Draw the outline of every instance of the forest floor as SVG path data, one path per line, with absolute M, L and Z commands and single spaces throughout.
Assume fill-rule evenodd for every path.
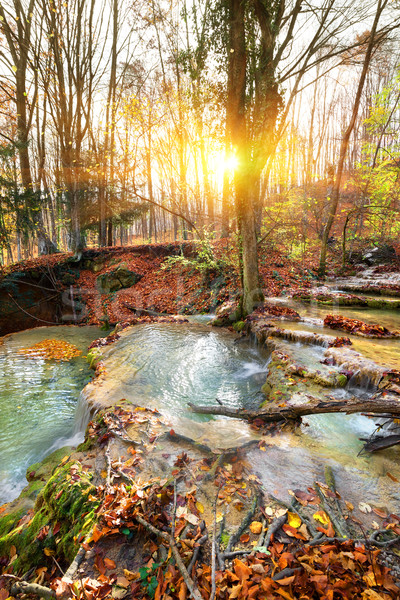
M 90 253 L 96 252 L 103 256 L 104 260 L 95 271 L 82 261 L 76 265 L 69 265 L 72 254 L 57 254 L 24 261 L 4 269 L 4 275 L 41 270 L 43 273 L 65 267 L 78 270 L 79 275 L 73 286 L 79 289 L 79 295 L 87 309 L 84 320 L 85 324 L 101 324 L 106 318 L 110 324 L 134 319 L 132 309 L 136 308 L 169 314 L 190 314 L 214 312 L 217 306 L 228 300 L 236 299 L 240 289 L 237 255 L 235 243 L 227 239 L 213 242 L 214 255 L 219 268 L 205 272 L 201 262 L 189 257 L 190 264 L 175 263 L 167 267 L 169 248 L 177 252 L 179 244 L 158 244 L 100 249 L 88 249 Z M 260 250 L 259 259 L 260 281 L 266 297 L 274 297 L 291 293 L 298 290 L 312 287 L 317 281 L 318 252 L 311 252 L 295 259 L 287 252 L 265 246 Z M 120 264 L 142 277 L 134 286 L 108 294 L 98 294 L 97 277 L 114 271 Z M 330 253 L 328 276 L 334 277 L 340 270 L 340 257 Z M 70 285 L 57 281 L 61 288 L 68 289 Z

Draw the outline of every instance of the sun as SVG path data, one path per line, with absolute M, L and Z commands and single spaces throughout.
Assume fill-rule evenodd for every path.
M 238 166 L 239 162 L 237 156 L 233 154 L 231 154 L 224 158 L 224 170 L 232 172 L 236 170 Z
M 235 154 L 231 153 L 227 155 L 223 150 L 211 154 L 210 159 L 210 168 L 218 177 L 218 175 L 222 176 L 226 173 L 233 173 L 237 168 L 239 163 L 238 159 Z

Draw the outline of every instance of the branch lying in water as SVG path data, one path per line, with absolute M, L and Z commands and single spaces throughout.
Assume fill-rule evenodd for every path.
M 385 414 L 398 418 L 400 414 L 400 397 L 394 394 L 388 394 L 384 395 L 379 393 L 367 399 L 361 399 L 355 396 L 345 399 L 337 399 L 331 396 L 326 395 L 324 400 L 323 400 L 304 394 L 304 401 L 300 402 L 298 398 L 295 404 L 284 406 L 278 406 L 272 403 L 257 410 L 234 409 L 224 406 L 199 406 L 189 403 L 189 406 L 194 413 L 218 415 L 247 420 L 261 419 L 267 422 L 281 421 L 287 419 L 297 419 L 300 417 L 314 414 L 335 413 L 344 413 L 348 414 L 355 413 L 368 412 L 372 414 Z

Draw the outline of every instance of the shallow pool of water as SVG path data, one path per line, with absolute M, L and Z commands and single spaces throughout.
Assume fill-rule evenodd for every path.
M 75 432 L 74 421 L 78 398 L 84 386 L 92 376 L 84 356 L 90 343 L 100 335 L 100 329 L 93 327 L 59 326 L 61 327 L 43 327 L 13 334 L 4 338 L 4 342 L 0 347 L 0 417 L 1 421 L 0 440 L 0 504 L 15 498 L 26 483 L 25 474 L 27 467 L 40 460 L 51 451 L 69 443 Z M 48 361 L 40 358 L 31 358 L 17 353 L 19 349 L 28 347 L 45 339 L 53 339 L 64 340 L 74 344 L 82 351 L 83 355 L 69 362 Z M 84 438 L 80 432 L 72 441 L 78 443 Z
M 169 415 L 189 416 L 202 421 L 203 417 L 193 415 L 187 408 L 188 403 L 215 405 L 218 402 L 230 407 L 257 407 L 262 397 L 260 390 L 266 378 L 268 361 L 267 354 L 262 355 L 259 349 L 248 343 L 237 343 L 234 335 L 224 331 L 197 324 L 186 325 L 154 324 L 138 325 L 133 328 L 115 344 L 108 347 L 104 354 L 107 361 L 107 372 L 114 383 L 111 390 L 107 390 L 108 397 L 117 400 L 124 398 L 134 401 L 140 399 L 156 409 L 167 410 Z
M 349 336 L 353 344 L 353 348 L 365 356 L 381 365 L 400 370 L 400 339 L 385 339 L 365 338 L 360 336 L 350 335 L 340 330 L 323 327 L 322 322 L 327 314 L 339 314 L 349 318 L 361 320 L 370 324 L 379 324 L 392 331 L 400 331 L 400 310 L 390 311 L 365 308 L 358 308 L 342 306 L 322 306 L 315 303 L 300 303 L 287 298 L 277 298 L 275 302 L 287 305 L 295 309 L 301 316 L 320 320 L 320 324 L 310 324 L 302 322 L 278 321 L 277 326 L 288 329 L 309 331 L 322 333 L 337 336 Z

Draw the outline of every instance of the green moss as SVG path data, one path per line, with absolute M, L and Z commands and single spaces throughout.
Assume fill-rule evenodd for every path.
M 60 462 L 65 456 L 69 456 L 72 451 L 72 446 L 65 446 L 55 451 L 49 455 L 44 458 L 41 462 L 35 463 L 29 466 L 26 473 L 26 477 L 28 481 L 34 481 L 43 478 L 48 479 L 54 469 Z
M 12 509 L 11 508 L 11 512 L 3 514 L 0 520 L 0 540 L 9 533 L 12 529 L 16 527 L 19 520 L 23 517 L 26 512 L 26 508 L 21 508 L 16 510 Z M 1 552 L 1 541 L 0 544 L 0 555 L 4 553 Z
M 89 436 L 90 435 L 86 434 L 84 442 L 83 442 L 76 448 L 77 452 L 86 452 L 91 449 L 94 445 L 98 437 L 98 436 L 93 437 L 89 437 Z
M 345 387 L 347 383 L 347 376 L 343 374 L 340 374 L 337 378 L 337 385 L 340 387 Z
M 96 367 L 102 355 L 100 350 L 97 348 L 92 348 L 88 353 L 86 357 L 87 362 L 88 362 L 91 369 L 96 369 Z
M 1 519 L 0 555 L 8 556 L 11 545 L 17 548 L 17 558 L 13 563 L 13 572 L 18 573 L 28 569 L 33 565 L 37 566 L 47 564 L 49 559 L 43 550 L 47 548 L 55 551 L 58 556 L 71 563 L 79 547 L 79 538 L 89 532 L 93 526 L 95 519 L 95 509 L 100 502 L 94 499 L 95 488 L 91 482 L 91 476 L 84 472 L 80 463 L 74 460 L 70 460 L 56 467 L 51 476 L 39 493 L 35 505 L 35 514 L 29 522 L 18 523 L 27 510 L 11 515 L 7 515 Z M 60 528 L 54 536 L 52 529 L 56 522 Z M 42 527 L 49 526 L 49 530 L 41 534 Z M 34 484 L 39 483 L 37 479 Z
M 230 536 L 228 532 L 224 531 L 221 535 L 221 543 L 224 548 L 226 548 L 230 538 Z
M 237 322 L 233 324 L 233 329 L 238 332 L 241 332 L 246 327 L 246 323 L 243 321 L 237 321 Z

